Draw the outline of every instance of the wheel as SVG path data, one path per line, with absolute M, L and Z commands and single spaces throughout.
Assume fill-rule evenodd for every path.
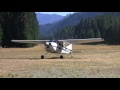
M 41 55 L 41 59 L 44 59 L 44 57 L 45 56 Z
M 63 59 L 63 55 L 62 56 L 61 54 L 60 59 Z

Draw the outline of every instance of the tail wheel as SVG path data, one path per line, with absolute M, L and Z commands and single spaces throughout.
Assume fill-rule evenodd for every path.
M 60 59 L 63 59 L 63 55 L 62 56 L 61 54 Z
M 41 59 L 44 59 L 44 56 L 42 54 Z

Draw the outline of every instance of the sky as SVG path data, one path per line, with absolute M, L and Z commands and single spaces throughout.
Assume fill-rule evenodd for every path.
M 66 16 L 66 15 L 71 13 L 71 14 L 75 12 L 41 12 L 39 13 L 48 14 L 56 14 L 64 16 Z M 38 12 L 37 11 L 37 13 L 38 13 Z

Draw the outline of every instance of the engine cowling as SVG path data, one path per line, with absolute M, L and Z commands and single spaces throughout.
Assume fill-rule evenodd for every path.
M 50 45 L 51 47 L 51 43 L 47 42 L 46 41 L 45 45 L 48 49 L 49 47 Z

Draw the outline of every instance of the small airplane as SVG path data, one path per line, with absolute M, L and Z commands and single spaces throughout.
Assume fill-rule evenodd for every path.
M 101 38 L 89 38 L 87 39 L 72 39 L 58 40 L 11 40 L 12 42 L 21 43 L 26 43 L 39 44 L 44 44 L 44 48 L 42 45 L 39 46 L 43 47 L 47 52 L 46 54 L 42 55 L 41 54 L 41 59 L 44 59 L 44 56 L 48 54 L 49 52 L 52 53 L 64 54 L 68 54 L 72 55 L 70 56 L 73 57 L 72 54 L 72 44 L 80 44 L 85 43 L 98 42 L 105 41 Z M 62 56 L 61 54 L 60 59 L 63 59 L 63 55 Z

